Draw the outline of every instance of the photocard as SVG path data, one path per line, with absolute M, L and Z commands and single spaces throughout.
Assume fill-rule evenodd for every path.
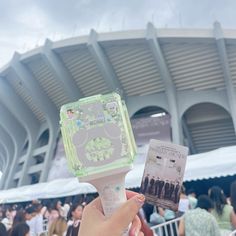
M 151 139 L 150 142 L 145 165 L 144 172 L 141 185 L 141 191 L 146 197 L 147 202 L 160 207 L 170 209 L 174 211 L 178 211 L 178 207 L 180 192 L 183 180 L 187 157 L 188 152 L 188 148 L 183 146 L 167 142 Z

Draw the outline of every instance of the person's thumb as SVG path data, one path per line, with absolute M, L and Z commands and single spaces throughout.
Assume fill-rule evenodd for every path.
M 113 214 L 109 220 L 111 223 L 112 224 L 116 225 L 118 229 L 122 231 L 126 229 L 133 220 L 135 216 L 144 203 L 145 199 L 144 195 L 140 194 L 137 194 L 137 195 L 131 198 L 126 202 Z

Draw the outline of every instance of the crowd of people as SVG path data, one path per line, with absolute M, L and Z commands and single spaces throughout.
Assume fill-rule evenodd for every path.
M 72 199 L 72 197 L 65 198 L 63 204 L 60 199 L 46 200 L 41 201 L 35 200 L 29 203 L 25 204 L 2 205 L 0 208 L 0 236 L 45 236 L 43 235 L 52 236 L 77 236 L 84 207 L 86 205 L 90 202 L 93 197 L 83 198 L 81 196 L 77 196 Z
M 63 203 L 58 199 L 43 201 L 42 202 L 34 201 L 24 207 L 21 204 L 5 205 L 0 206 L 0 217 L 1 221 L 0 226 L 0 236 L 78 236 L 97 235 L 110 236 L 112 231 L 115 236 L 121 235 L 124 230 L 128 228 L 131 221 L 132 223 L 130 228 L 131 236 L 145 236 L 143 235 L 153 236 L 152 232 L 147 225 L 142 219 L 141 214 L 139 218 L 139 211 L 143 204 L 145 199 L 143 195 L 131 191 L 127 191 L 127 199 L 129 199 L 120 209 L 113 214 L 109 221 L 104 217 L 100 199 L 95 196 L 85 197 L 79 196 L 73 200 L 67 197 Z M 83 214 L 83 223 L 80 222 Z M 99 222 L 99 224 L 95 224 L 94 221 Z M 86 205 L 86 211 L 84 209 Z
M 197 232 L 199 236 L 200 235 L 219 236 L 228 235 L 236 228 L 236 219 L 235 202 L 234 195 L 236 191 L 236 182 L 232 184 L 231 197 L 227 199 L 223 191 L 220 187 L 216 186 L 210 188 L 207 195 L 202 195 L 198 197 L 196 207 L 190 211 L 186 211 L 182 218 L 180 222 L 179 230 L 180 236 L 196 235 Z
M 194 189 L 189 189 L 186 195 L 184 189 L 182 186 L 180 196 L 179 207 L 178 212 L 174 212 L 167 209 L 163 209 L 159 207 L 155 207 L 153 212 L 150 216 L 150 223 L 153 225 L 160 224 L 174 219 L 181 216 L 179 227 L 179 236 L 196 236 L 194 235 L 202 236 L 226 236 L 230 235 L 231 232 L 236 229 L 236 180 L 231 185 L 230 195 L 227 199 L 222 189 L 218 186 L 214 186 L 210 188 L 207 195 L 201 195 L 197 198 Z
M 138 222 L 142 222 L 143 231 L 146 226 L 147 232 L 151 232 L 148 228 L 146 222 L 150 226 L 162 223 L 180 217 L 179 232 L 179 236 L 193 236 L 197 235 L 201 236 L 217 236 L 228 235 L 232 230 L 236 229 L 236 180 L 231 185 L 231 190 L 230 195 L 227 199 L 221 187 L 215 186 L 210 188 L 207 195 L 201 195 L 197 198 L 193 189 L 189 189 L 186 195 L 184 188 L 181 188 L 178 212 L 174 212 L 168 209 L 164 209 L 159 207 L 154 207 L 153 213 L 148 215 L 146 204 L 138 205 Z M 35 200 L 25 205 L 18 204 L 4 205 L 0 205 L 0 236 L 45 236 L 78 236 L 79 229 L 81 226 L 81 220 L 84 208 L 95 196 L 86 197 L 78 196 L 73 199 L 70 197 L 63 199 L 44 200 L 40 202 Z M 95 206 L 88 208 L 90 211 L 85 218 L 85 222 L 94 217 L 94 212 L 98 204 L 95 199 Z M 91 224 L 91 232 L 95 232 L 100 229 L 93 229 L 93 224 Z M 128 215 L 137 214 L 137 212 L 132 213 L 130 210 Z M 142 234 L 137 235 L 153 235 L 151 234 Z M 128 193 L 135 197 L 134 193 Z M 97 216 L 102 217 L 99 212 Z M 137 224 L 134 220 L 134 225 Z M 126 217 L 121 218 L 125 219 Z

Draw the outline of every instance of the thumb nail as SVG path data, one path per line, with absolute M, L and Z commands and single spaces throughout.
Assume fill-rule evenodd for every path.
M 138 235 L 140 231 L 140 229 L 135 229 L 131 232 L 134 233 L 131 235 L 135 236 L 139 236 Z
M 136 202 L 140 205 L 143 205 L 145 200 L 145 196 L 143 194 L 139 194 L 135 196 L 135 198 Z
M 134 236 L 138 236 L 139 232 L 139 230 L 137 230 L 136 229 L 135 234 Z

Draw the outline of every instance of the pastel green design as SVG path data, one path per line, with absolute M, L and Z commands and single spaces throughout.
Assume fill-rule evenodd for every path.
M 68 159 L 69 166 L 73 173 L 78 176 L 85 176 L 119 168 L 128 167 L 131 165 L 136 154 L 136 147 L 132 130 L 126 106 L 117 93 L 113 93 L 105 95 L 97 95 L 81 99 L 78 101 L 61 106 L 60 117 L 61 130 L 67 159 Z
M 114 147 L 113 149 L 112 144 L 110 140 L 105 138 L 95 138 L 88 142 L 85 148 L 86 152 L 86 158 L 93 161 L 101 161 L 105 159 L 109 159 L 112 154 Z

